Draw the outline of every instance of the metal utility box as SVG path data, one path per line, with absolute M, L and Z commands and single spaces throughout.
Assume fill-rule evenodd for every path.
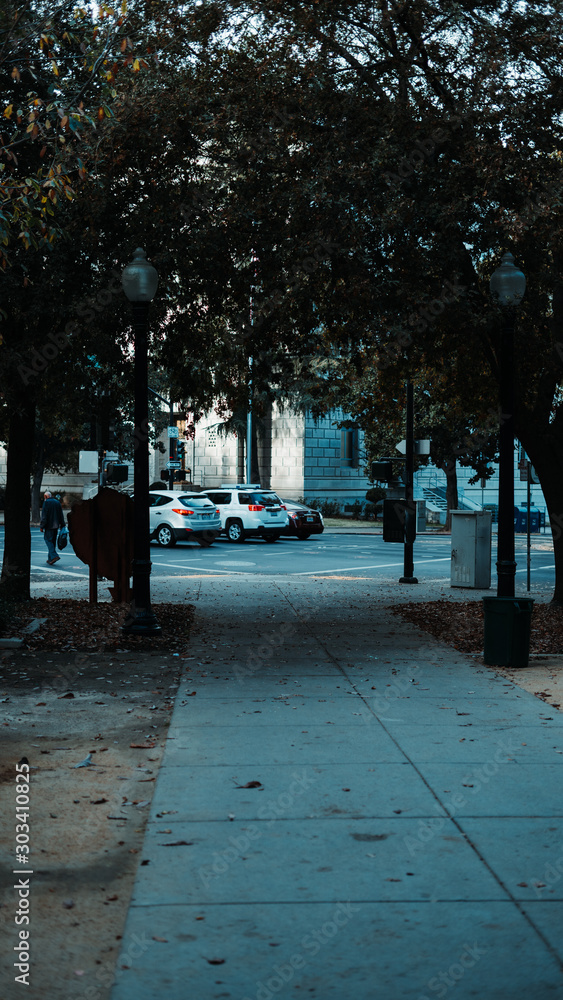
M 492 517 L 490 511 L 451 511 L 451 586 L 468 587 L 487 590 L 491 584 L 491 553 L 492 549 L 491 528 Z

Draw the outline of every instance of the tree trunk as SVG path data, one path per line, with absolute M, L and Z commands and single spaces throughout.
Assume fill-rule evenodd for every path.
M 6 599 L 30 599 L 30 570 L 31 552 L 30 507 L 31 500 L 30 487 L 31 464 L 35 417 L 35 403 L 31 396 L 21 399 L 19 406 L 14 408 L 10 420 L 8 445 L 5 508 L 5 537 L 4 554 L 0 584 L 0 596 Z
M 532 428 L 530 433 L 522 442 L 538 476 L 548 510 L 553 542 L 555 570 L 555 585 L 552 601 L 563 606 L 563 512 L 561 498 L 561 471 L 563 467 L 563 442 L 551 435 L 541 435 Z
M 34 449 L 34 457 L 32 465 L 31 508 L 31 523 L 38 524 L 40 520 L 41 502 L 41 488 L 45 465 L 45 452 L 42 441 L 38 440 Z
M 457 471 L 456 460 L 452 459 L 441 466 L 446 475 L 446 496 L 447 510 L 445 527 L 447 531 L 451 530 L 451 511 L 458 509 L 458 498 Z

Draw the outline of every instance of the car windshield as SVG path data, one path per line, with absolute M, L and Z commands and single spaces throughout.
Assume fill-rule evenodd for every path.
M 181 496 L 177 499 L 186 507 L 191 507 L 195 508 L 200 507 L 207 507 L 214 506 L 211 501 L 207 496 L 199 496 L 193 497 L 185 496 Z
M 265 507 L 278 506 L 282 503 L 280 499 L 275 493 L 262 493 L 252 492 L 251 497 L 252 503 L 256 505 L 260 505 Z

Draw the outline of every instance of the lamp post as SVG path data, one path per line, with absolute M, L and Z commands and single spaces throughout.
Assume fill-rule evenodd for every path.
M 495 271 L 490 280 L 491 294 L 504 309 L 504 320 L 501 336 L 499 362 L 500 374 L 500 405 L 501 409 L 499 439 L 499 481 L 497 567 L 497 597 L 514 597 L 516 568 L 514 538 L 514 332 L 515 310 L 522 299 L 526 288 L 525 276 L 514 264 L 514 256 L 510 253 L 505 253 L 501 264 Z
M 131 301 L 133 312 L 135 372 L 134 435 L 134 548 L 133 571 L 133 601 L 128 618 L 122 626 L 122 631 L 132 634 L 155 635 L 162 631 L 152 610 L 150 599 L 150 574 L 151 570 L 149 518 L 149 466 L 147 333 L 149 305 L 155 295 L 158 283 L 158 275 L 155 269 L 147 260 L 143 249 L 137 248 L 132 262 L 125 267 L 122 276 L 122 286 L 126 296 Z

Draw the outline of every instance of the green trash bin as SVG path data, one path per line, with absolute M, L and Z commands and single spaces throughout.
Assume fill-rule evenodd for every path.
M 499 665 L 515 667 L 528 667 L 532 611 L 534 599 L 529 598 L 495 597 L 483 597 L 484 613 L 484 662 L 488 665 Z

